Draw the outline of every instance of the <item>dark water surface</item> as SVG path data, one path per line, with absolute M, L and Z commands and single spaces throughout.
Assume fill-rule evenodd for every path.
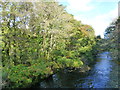
M 96 64 L 93 67 L 90 71 L 86 73 L 82 73 L 78 71 L 72 72 L 68 72 L 62 71 L 58 73 L 53 75 L 52 77 L 47 80 L 45 80 L 41 82 L 40 83 L 38 87 L 45 88 L 118 88 L 118 83 L 119 85 L 118 80 L 119 80 L 118 75 L 118 64 L 115 63 L 110 56 L 110 53 L 108 52 L 104 52 L 100 54 L 99 53 Z

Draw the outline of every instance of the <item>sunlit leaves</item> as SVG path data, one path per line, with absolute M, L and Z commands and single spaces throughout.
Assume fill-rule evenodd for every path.
M 30 84 L 33 83 L 36 78 L 39 77 L 42 79 L 54 73 L 54 71 L 63 68 L 71 67 L 72 68 L 79 68 L 83 66 L 84 65 L 82 57 L 86 57 L 91 55 L 90 53 L 92 49 L 92 48 L 95 44 L 94 35 L 94 31 L 91 26 L 87 25 L 83 25 L 81 22 L 74 19 L 73 15 L 69 14 L 64 10 L 66 8 L 55 2 L 8 2 L 6 5 L 2 4 L 2 12 L 1 10 L 3 16 L 2 19 L 2 38 L 2 51 L 2 56 L 3 60 L 2 60 L 4 68 L 7 68 L 5 73 L 9 74 L 8 75 L 9 82 L 12 83 L 11 87 L 26 87 Z M 86 62 L 90 61 L 89 58 Z

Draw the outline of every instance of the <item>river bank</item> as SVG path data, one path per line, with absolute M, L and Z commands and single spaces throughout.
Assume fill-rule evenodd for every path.
M 97 59 L 97 62 L 96 63 L 91 70 L 85 73 L 80 72 L 76 71 L 78 70 L 70 72 L 62 71 L 61 71 L 51 76 L 49 79 L 45 80 L 44 80 L 37 85 L 36 86 L 35 88 L 118 88 L 118 83 L 119 85 L 118 80 L 119 82 L 118 75 L 118 64 L 115 63 L 112 59 L 109 52 L 105 52 L 101 53 Z

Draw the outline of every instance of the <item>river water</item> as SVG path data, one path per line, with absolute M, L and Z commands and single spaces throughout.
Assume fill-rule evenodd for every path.
M 110 56 L 110 53 L 108 52 L 104 52 L 100 54 L 99 54 L 96 61 L 97 61 L 95 65 L 93 66 L 91 70 L 86 73 L 82 73 L 78 71 L 71 72 L 67 72 L 63 71 L 57 73 L 53 75 L 52 76 L 52 77 L 39 83 L 40 84 L 36 87 L 43 88 L 118 88 L 119 83 L 117 82 L 119 82 L 118 79 L 119 81 L 118 74 L 118 64 L 114 62 Z

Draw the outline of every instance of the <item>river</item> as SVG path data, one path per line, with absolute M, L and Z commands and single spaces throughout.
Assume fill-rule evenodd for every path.
M 53 75 L 52 76 L 52 77 L 39 83 L 36 87 L 43 88 L 118 88 L 119 83 L 117 82 L 119 82 L 118 79 L 119 81 L 118 74 L 118 64 L 113 61 L 111 57 L 109 52 L 104 52 L 100 54 L 99 54 L 97 58 L 96 63 L 92 68 L 91 70 L 86 73 L 82 73 L 77 71 L 72 72 L 68 72 L 62 71 L 57 73 Z

